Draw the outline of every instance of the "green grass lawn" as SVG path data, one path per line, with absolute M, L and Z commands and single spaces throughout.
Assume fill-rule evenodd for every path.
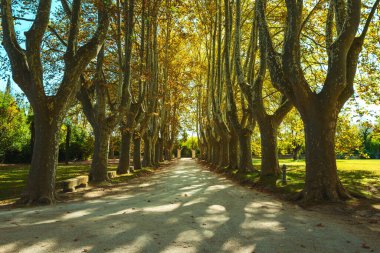
M 370 198 L 380 198 L 380 160 L 337 160 L 338 170 L 339 176 L 344 186 L 352 192 Z M 12 165 L 10 166 L 0 166 L 0 202 L 12 200 L 18 198 L 22 192 L 25 186 L 29 168 L 27 165 Z M 286 193 L 292 193 L 301 191 L 304 185 L 305 167 L 305 161 L 294 161 L 290 159 L 280 159 L 280 166 L 287 164 L 287 184 L 283 186 L 279 179 L 277 185 L 280 191 Z M 57 172 L 57 182 L 80 175 L 88 174 L 91 165 L 59 165 Z M 152 171 L 152 168 L 146 168 L 135 174 L 128 174 L 112 179 L 111 183 L 117 183 L 124 182 L 128 179 L 134 177 L 140 173 L 148 173 Z M 247 180 L 254 181 L 258 180 L 258 173 L 250 173 L 245 176 Z M 260 169 L 260 160 L 255 159 L 254 163 L 255 169 Z M 116 170 L 116 165 L 109 166 L 109 170 Z
M 370 198 L 380 198 L 380 160 L 342 160 L 337 160 L 338 174 L 343 184 L 348 190 L 357 195 L 364 196 Z M 291 159 L 280 159 L 280 166 L 286 163 L 287 169 L 287 184 L 283 186 L 280 180 L 278 180 L 277 185 L 280 190 L 286 193 L 300 192 L 304 186 L 305 168 L 305 160 L 295 161 Z M 257 180 L 259 175 L 251 174 L 246 176 L 251 180 Z M 256 169 L 260 169 L 260 160 L 255 160 L 254 165 Z
M 24 189 L 29 170 L 29 165 L 0 165 L 0 203 L 5 201 L 8 202 L 18 198 L 21 194 Z M 58 182 L 81 175 L 87 175 L 90 169 L 90 165 L 59 165 L 57 171 L 57 176 L 56 181 Z M 140 170 L 134 174 L 126 174 L 112 179 L 110 183 L 120 183 L 141 173 L 147 173 L 153 170 L 150 168 L 145 168 Z M 113 165 L 108 168 L 110 170 L 116 170 L 116 165 Z

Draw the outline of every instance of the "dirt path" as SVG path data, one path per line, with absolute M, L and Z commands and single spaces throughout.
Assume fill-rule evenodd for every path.
M 283 252 L 345 252 L 380 252 L 379 232 L 369 232 L 312 211 L 306 211 L 292 205 L 283 203 L 270 196 L 238 186 L 226 179 L 204 169 L 193 160 L 184 159 L 148 178 L 137 179 L 123 189 L 122 193 L 79 202 L 59 204 L 55 206 L 0 211 L 0 252 L 182 252 L 254 252 L 258 253 Z

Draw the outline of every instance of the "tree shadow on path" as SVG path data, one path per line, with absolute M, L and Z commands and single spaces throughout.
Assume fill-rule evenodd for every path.
M 173 166 L 158 172 L 143 183 L 140 179 L 125 187 L 124 193 L 81 202 L 62 204 L 51 207 L 41 207 L 0 212 L 0 252 L 362 252 L 363 243 L 375 251 L 380 249 L 377 242 L 342 223 L 330 220 L 315 212 L 306 211 L 291 205 L 275 200 L 270 196 L 241 187 L 224 178 L 206 170 L 190 159 L 183 159 Z

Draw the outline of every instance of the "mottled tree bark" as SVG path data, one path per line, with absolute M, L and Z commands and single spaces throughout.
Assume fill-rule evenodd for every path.
M 134 169 L 137 170 L 142 168 L 141 157 L 141 138 L 139 134 L 134 133 L 133 138 L 133 143 L 134 147 L 133 150 L 133 161 Z
M 299 160 L 301 148 L 302 146 L 297 144 L 293 149 L 293 160 L 295 161 Z
M 279 175 L 280 171 L 278 158 L 277 137 L 277 130 L 278 126 L 274 125 L 269 117 L 267 120 L 263 119 L 259 124 L 261 139 L 261 180 L 267 184 L 273 186 L 276 184 L 276 180 Z
M 335 146 L 335 138 L 337 119 L 338 115 L 336 110 L 332 108 L 328 109 L 324 105 L 318 104 L 311 104 L 308 110 L 308 114 L 303 116 L 304 127 L 305 131 L 306 159 L 306 177 L 304 190 L 300 196 L 305 200 L 312 202 L 317 202 L 322 200 L 333 201 L 349 198 L 349 195 L 342 185 L 337 174 Z
M 55 202 L 55 182 L 59 145 L 59 134 L 60 124 L 55 121 L 49 122 L 48 117 L 42 116 L 37 112 L 34 117 L 35 133 L 34 145 L 31 166 L 29 173 L 26 189 L 18 203 L 23 204 L 51 204 Z
M 98 126 L 94 128 L 95 141 L 94 150 L 91 167 L 90 173 L 90 177 L 91 181 L 95 182 L 99 182 L 106 181 L 109 179 L 107 175 L 108 163 L 109 142 L 110 134 L 109 130 L 105 127 Z
M 251 148 L 251 132 L 247 130 L 243 131 L 238 135 L 240 148 L 239 149 L 240 153 L 239 160 L 239 171 L 243 172 L 252 171 L 253 169 L 253 164 Z
M 143 136 L 144 144 L 144 151 L 142 165 L 145 167 L 153 167 L 152 160 L 152 137 L 148 136 L 148 134 L 146 134 Z
M 238 143 L 239 143 L 237 134 L 234 132 L 232 132 L 230 136 L 229 143 L 228 142 L 229 148 L 228 147 L 229 155 L 229 162 L 228 169 L 232 171 L 233 170 L 237 169 L 239 165 L 239 158 L 238 149 L 239 151 Z
M 131 143 L 132 133 L 129 131 L 125 131 L 122 135 L 121 143 L 120 148 L 120 155 L 119 162 L 117 170 L 117 174 L 122 174 L 129 173 L 130 161 L 130 155 Z
M 229 164 L 229 137 L 227 136 L 222 136 L 218 144 L 219 146 L 219 152 L 218 157 L 217 166 L 221 168 L 226 168 Z

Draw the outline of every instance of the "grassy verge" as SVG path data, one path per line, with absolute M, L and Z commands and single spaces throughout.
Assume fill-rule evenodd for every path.
M 344 186 L 352 193 L 356 196 L 365 197 L 371 199 L 380 199 L 380 160 L 337 160 L 338 174 Z M 302 160 L 298 161 L 294 161 L 290 159 L 280 159 L 280 166 L 286 163 L 287 169 L 287 184 L 283 185 L 279 179 L 277 183 L 278 190 L 282 193 L 295 193 L 301 191 L 304 185 L 305 171 L 305 161 Z M 258 181 L 259 177 L 259 173 L 249 173 L 244 175 L 244 179 L 254 183 Z M 256 169 L 260 170 L 260 161 L 255 160 L 254 165 Z
M 4 203 L 8 203 L 19 198 L 25 186 L 29 170 L 29 165 L 0 165 L 0 204 Z M 58 182 L 81 175 L 87 175 L 90 169 L 90 165 L 77 165 L 59 165 L 57 171 L 56 181 Z M 106 185 L 121 183 L 133 178 L 146 174 L 152 173 L 154 168 L 145 168 L 129 174 L 125 174 L 110 180 Z M 116 170 L 116 165 L 110 165 L 108 169 L 111 170 Z

